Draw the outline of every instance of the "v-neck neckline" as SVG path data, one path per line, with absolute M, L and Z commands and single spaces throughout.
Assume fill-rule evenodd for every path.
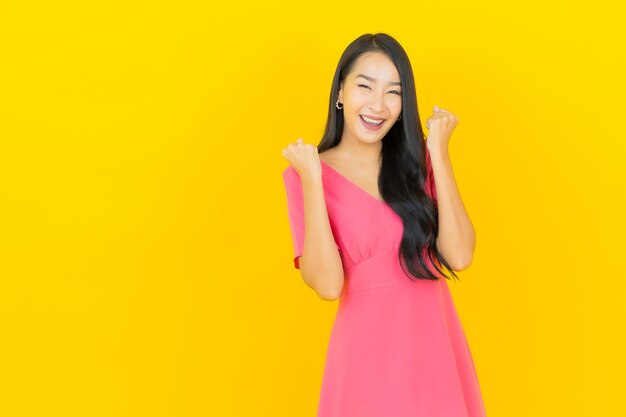
M 338 171 L 322 160 L 320 158 L 320 162 L 325 166 L 332 172 L 342 179 L 347 183 L 365 195 L 379 204 L 385 205 L 387 204 L 385 200 L 379 199 L 368 192 L 349 179 Z

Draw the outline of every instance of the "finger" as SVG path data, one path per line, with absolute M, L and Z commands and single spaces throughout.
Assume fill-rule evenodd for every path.
M 451 113 L 440 112 L 432 116 L 433 118 L 433 120 L 450 120 L 454 118 L 454 115 Z
M 430 119 L 431 122 L 435 122 L 445 120 L 449 117 L 448 116 L 444 114 L 440 113 L 433 115 Z

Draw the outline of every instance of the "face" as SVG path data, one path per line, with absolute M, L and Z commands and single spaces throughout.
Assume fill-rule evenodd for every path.
M 355 62 L 351 71 L 342 82 L 338 93 L 339 103 L 343 103 L 344 129 L 343 134 L 363 142 L 372 143 L 382 139 L 389 130 L 396 122 L 402 111 L 402 101 L 400 79 L 397 69 L 388 56 L 380 52 L 367 52 L 360 55 Z M 364 120 L 364 116 L 370 118 Z

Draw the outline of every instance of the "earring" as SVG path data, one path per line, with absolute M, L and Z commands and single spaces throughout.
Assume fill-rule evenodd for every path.
M 343 110 L 343 103 L 339 103 L 339 99 L 337 99 L 336 104 L 336 108 L 341 110 L 342 108 Z M 339 107 L 339 104 L 341 104 L 341 107 Z
M 401 120 L 402 116 L 401 112 L 397 120 L 399 120 L 397 121 Z

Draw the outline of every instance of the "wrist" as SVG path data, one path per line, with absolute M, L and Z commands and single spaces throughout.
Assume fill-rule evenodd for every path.
M 322 186 L 323 184 L 322 180 L 321 175 L 314 175 L 312 176 L 302 176 L 301 179 L 303 184 L 309 185 L 314 187 L 318 186 Z
M 447 146 L 435 146 L 431 147 L 427 147 L 430 155 L 435 157 L 444 156 L 448 155 L 448 150 Z

